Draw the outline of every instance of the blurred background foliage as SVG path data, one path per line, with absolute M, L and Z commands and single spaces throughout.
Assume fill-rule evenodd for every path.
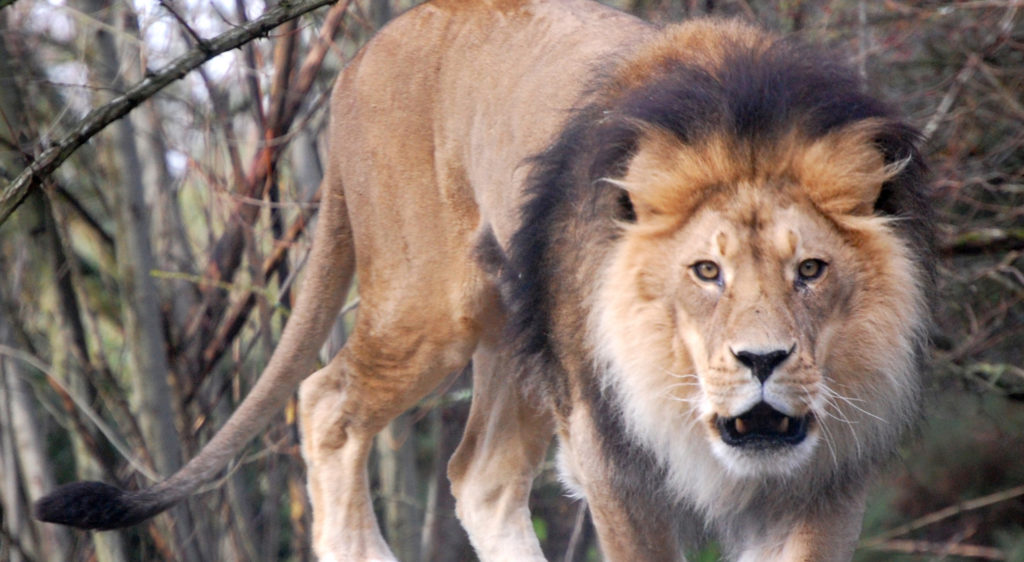
M 86 143 L 44 181 L 0 228 L 0 543 L 1 560 L 309 560 L 309 515 L 292 405 L 284 412 L 267 412 L 275 420 L 215 486 L 170 514 L 129 530 L 89 534 L 34 523 L 27 506 L 56 483 L 88 478 L 141 487 L 195 453 L 228 416 L 257 376 L 287 316 L 294 279 L 308 252 L 307 223 L 314 219 L 325 146 L 326 101 L 333 76 L 376 29 L 415 2 L 399 0 L 342 0 L 284 25 L 191 71 Z M 618 0 L 613 5 L 659 23 L 709 14 L 738 17 L 841 49 L 875 89 L 925 134 L 941 231 L 934 353 L 928 376 L 928 405 L 919 434 L 911 438 L 873 492 L 857 560 L 1024 560 L 1024 211 L 1024 4 L 1019 0 L 912 1 L 818 0 Z M 74 132 L 81 119 L 187 51 L 262 14 L 273 2 L 170 0 L 0 0 L 0 182 L 5 186 L 52 143 Z M 458 561 L 475 559 L 453 515 L 444 469 L 468 410 L 467 377 L 455 373 L 446 385 L 382 433 L 373 464 L 377 509 L 390 542 L 403 561 Z M 532 497 L 535 527 L 551 560 L 599 560 L 585 510 L 563 496 L 551 466 L 544 466 Z M 326 359 L 344 340 L 345 315 L 322 353 Z M 714 544 L 691 559 L 718 560 Z

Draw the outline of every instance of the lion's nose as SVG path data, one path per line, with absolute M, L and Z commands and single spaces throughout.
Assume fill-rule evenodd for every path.
M 794 349 L 785 350 L 781 349 L 768 352 L 734 351 L 732 353 L 740 363 L 749 368 L 754 376 L 763 384 L 771 375 L 776 367 L 788 358 Z

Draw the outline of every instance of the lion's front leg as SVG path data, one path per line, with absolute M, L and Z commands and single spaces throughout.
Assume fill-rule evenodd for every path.
M 532 524 L 528 504 L 531 486 L 539 465 L 544 457 L 553 434 L 553 420 L 547 408 L 524 399 L 520 392 L 511 382 L 511 373 L 501 367 L 509 365 L 508 359 L 492 346 L 483 346 L 473 357 L 474 394 L 464 436 L 450 462 L 448 470 L 453 492 L 457 500 L 457 514 L 481 560 L 489 562 L 499 561 L 524 562 L 545 560 Z
M 845 501 L 838 501 L 828 507 L 809 511 L 793 525 L 769 537 L 753 537 L 737 559 L 741 562 L 847 562 L 851 560 L 859 538 L 866 498 L 866 487 L 848 495 L 844 494 Z
M 396 560 L 382 536 L 372 509 L 366 465 L 375 432 L 361 430 L 353 425 L 346 415 L 342 360 L 340 355 L 326 367 L 308 378 L 301 387 L 300 406 L 300 424 L 303 437 L 302 448 L 307 468 L 308 490 L 313 510 L 313 547 L 320 561 L 333 562 L 362 560 L 391 562 Z
M 607 452 L 607 443 L 602 443 L 602 437 L 587 406 L 578 403 L 561 433 L 561 468 L 564 480 L 584 496 L 588 504 L 604 558 L 613 562 L 630 562 L 642 560 L 646 562 L 678 562 L 684 559 L 678 540 L 677 523 L 660 487 L 662 477 L 650 472 L 651 466 L 643 459 L 636 458 L 623 464 Z
M 395 560 L 379 529 L 372 505 L 366 465 L 375 435 L 398 415 L 414 405 L 446 376 L 465 367 L 476 344 L 476 334 L 470 330 L 457 330 L 458 322 L 442 320 L 445 313 L 457 318 L 457 313 L 438 307 L 429 309 L 424 304 L 374 300 L 374 293 L 364 286 L 362 305 L 354 330 L 343 348 L 328 365 L 305 380 L 300 389 L 300 413 L 304 456 L 307 463 L 310 494 L 313 506 L 313 542 L 315 551 L 320 560 L 354 562 Z M 433 315 L 440 327 L 421 320 L 410 312 L 413 308 Z M 387 310 L 393 314 L 380 314 L 379 310 Z

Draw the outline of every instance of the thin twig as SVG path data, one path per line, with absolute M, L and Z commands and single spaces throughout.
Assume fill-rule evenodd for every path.
M 963 67 L 954 78 L 953 82 L 941 100 L 933 114 L 922 130 L 922 136 L 925 141 L 931 138 L 952 107 L 953 103 L 963 87 L 973 76 L 976 70 L 978 58 L 974 55 L 971 55 Z
M 168 1 L 164 0 L 160 0 L 159 5 L 169 12 L 172 16 L 192 39 L 197 47 L 201 49 L 206 49 L 207 48 L 206 40 L 199 36 L 198 34 Z
M 956 233 L 942 244 L 943 252 L 952 255 L 971 255 L 994 252 L 1008 252 L 1020 250 L 1024 250 L 1024 228 L 1006 228 L 989 227 L 961 231 Z
M 895 552 L 909 554 L 926 554 L 942 556 L 956 556 L 988 560 L 1006 560 L 1007 556 L 1001 549 L 993 547 L 975 545 L 938 543 L 926 541 L 912 540 L 891 540 L 872 547 L 872 550 Z
M 576 557 L 578 548 L 582 542 L 584 527 L 586 519 L 587 506 L 587 502 L 580 502 L 577 511 L 573 528 L 567 548 L 564 557 L 564 562 L 573 562 Z
M 205 346 L 201 354 L 201 362 L 193 386 L 186 394 L 186 402 L 192 398 L 195 392 L 231 343 L 240 331 L 256 301 L 256 292 L 248 291 L 237 300 L 224 315 L 225 319 L 211 341 Z M 261 268 L 264 279 L 268 279 L 279 263 L 287 257 L 287 251 L 303 232 L 316 209 L 311 209 L 309 214 L 300 214 L 282 238 L 275 245 L 269 256 L 265 258 Z M 318 189 L 309 203 L 318 203 L 322 192 Z
M 861 541 L 860 548 L 874 548 L 892 539 L 960 514 L 1019 497 L 1024 495 L 1024 484 L 1009 489 L 964 502 L 959 503 L 937 511 L 868 539 Z
M 310 89 L 317 74 L 336 35 L 344 22 L 343 18 L 352 0 L 348 0 L 331 8 L 326 15 L 325 20 L 315 41 L 308 47 L 306 56 L 295 75 L 295 84 L 292 88 L 292 95 L 287 99 L 288 103 L 284 109 L 283 118 L 285 122 L 291 122 L 297 113 L 306 92 Z M 301 96 L 293 94 L 295 92 L 303 93 Z
M 252 101 L 256 119 L 259 130 L 264 130 L 266 126 L 266 115 L 263 106 L 263 97 L 256 70 L 258 66 L 256 58 L 256 53 L 251 44 L 246 44 L 242 49 L 247 67 L 244 75 L 249 92 L 249 96 Z M 244 23 L 247 17 L 245 9 L 245 0 L 235 0 L 235 7 L 237 15 Z M 244 174 L 236 174 L 236 181 L 242 181 L 244 178 Z
M 313 80 L 323 61 L 329 45 L 342 22 L 344 14 L 353 1 L 346 0 L 330 10 L 321 28 L 317 41 L 310 49 L 300 69 L 296 83 L 291 85 L 291 89 L 296 92 L 294 105 L 286 107 L 284 113 L 277 115 L 278 122 L 267 121 L 266 129 L 277 131 L 277 135 L 286 135 L 296 116 L 298 106 L 312 88 Z M 240 263 L 240 248 L 244 231 L 256 218 L 260 207 L 239 201 L 231 212 L 233 219 L 226 230 L 212 246 L 204 272 L 206 276 L 213 279 L 230 280 Z M 185 332 L 185 341 L 195 336 L 203 325 L 231 324 L 231 330 L 219 332 L 230 339 L 224 342 L 229 344 L 240 328 L 235 322 L 244 321 L 253 303 L 237 305 L 226 319 L 218 294 L 206 291 L 204 300 L 188 313 L 191 319 Z M 276 162 L 286 145 L 277 143 L 272 139 L 266 139 L 264 143 L 253 157 L 248 176 L 243 179 L 244 187 L 239 193 L 248 197 L 259 197 L 263 193 L 258 191 L 275 172 Z M 208 356 L 205 352 L 203 357 L 211 357 L 214 362 L 219 356 Z M 227 348 L 217 346 L 220 354 Z M 230 316 L 236 312 L 243 315 L 239 317 Z M 215 348 L 207 345 L 208 352 Z M 204 371 L 205 367 L 200 366 L 199 371 Z
M 134 469 L 152 481 L 158 481 L 163 479 L 151 471 L 130 452 L 129 448 L 115 432 L 106 423 L 98 413 L 92 409 L 87 400 L 78 395 L 69 388 L 53 373 L 51 368 L 42 361 L 34 356 L 21 350 L 4 345 L 0 345 L 0 354 L 23 362 L 31 366 L 45 375 L 50 385 L 65 397 L 70 399 L 74 404 L 99 430 Z

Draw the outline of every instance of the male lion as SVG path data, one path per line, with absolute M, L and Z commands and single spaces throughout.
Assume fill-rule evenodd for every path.
M 176 503 L 216 475 L 306 377 L 355 270 L 360 280 L 361 305 L 352 335 L 340 354 L 301 384 L 301 426 L 314 514 L 314 547 L 323 560 L 393 559 L 372 513 L 365 466 L 373 435 L 472 359 L 474 395 L 466 433 L 448 468 L 460 517 L 483 560 L 542 560 L 526 505 L 532 479 L 556 432 L 563 480 L 590 508 L 605 557 L 625 561 L 675 560 L 687 546 L 714 536 L 733 560 L 848 560 L 857 539 L 869 478 L 915 417 L 928 308 L 930 223 L 916 135 L 862 88 L 848 68 L 812 49 L 739 23 L 702 20 L 661 28 L 585 0 L 440 0 L 413 9 L 381 31 L 341 74 L 333 94 L 330 158 L 320 218 L 303 291 L 266 371 L 239 409 L 197 457 L 167 481 L 144 491 L 125 492 L 97 482 L 66 485 L 37 505 L 41 519 L 100 530 L 134 523 Z

